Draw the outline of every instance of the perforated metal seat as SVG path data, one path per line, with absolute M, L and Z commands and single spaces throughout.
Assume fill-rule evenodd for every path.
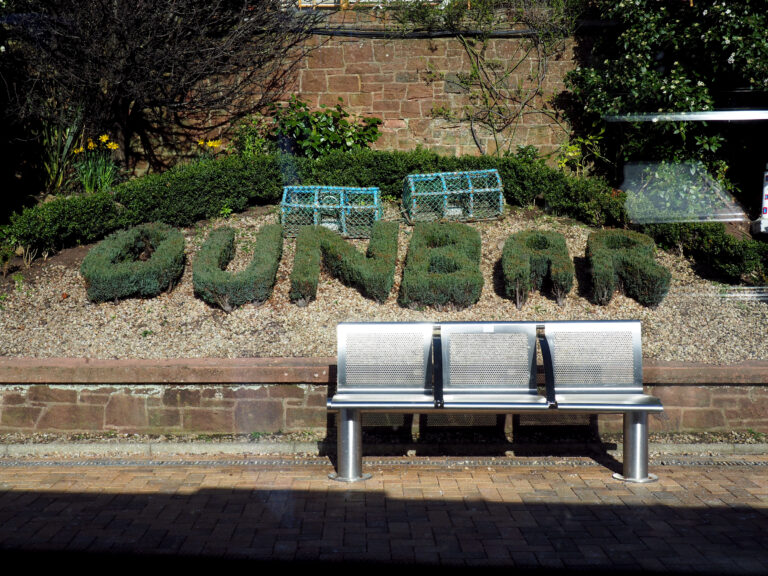
M 434 400 L 432 380 L 432 342 L 434 326 L 430 323 L 340 323 L 337 328 L 338 346 L 338 366 L 337 391 L 327 404 L 329 409 L 353 408 L 368 411 L 400 410 L 405 411 L 434 408 Z
M 546 398 L 538 394 L 536 384 L 536 323 L 485 322 L 465 323 L 442 323 L 440 329 L 442 365 L 442 404 L 445 410 L 458 412 L 465 411 L 471 412 L 480 411 L 509 412 L 532 410 L 545 410 L 549 407 Z
M 579 321 L 575 322 L 548 322 L 544 324 L 546 343 L 542 348 L 548 378 L 554 391 L 554 397 L 558 410 L 601 412 L 625 412 L 630 411 L 659 412 L 664 409 L 658 398 L 644 394 L 642 380 L 641 325 L 639 321 Z

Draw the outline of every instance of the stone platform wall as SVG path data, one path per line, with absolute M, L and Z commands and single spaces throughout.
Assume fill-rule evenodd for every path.
M 304 430 L 325 431 L 332 422 L 324 408 L 329 389 L 335 385 L 335 358 L 301 359 L 267 359 L 143 360 L 25 359 L 1 358 L 0 363 L 0 432 L 102 432 L 106 431 L 166 434 L 284 432 Z M 664 363 L 647 360 L 644 364 L 644 378 L 648 392 L 661 398 L 665 408 L 664 416 L 649 418 L 651 431 L 688 431 L 751 430 L 768 433 L 768 362 L 752 362 L 726 367 Z M 621 430 L 621 416 L 601 415 L 598 419 L 599 429 L 605 432 Z

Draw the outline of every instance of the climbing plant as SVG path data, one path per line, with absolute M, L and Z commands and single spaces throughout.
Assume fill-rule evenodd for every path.
M 395 0 L 387 5 L 391 18 L 402 33 L 449 34 L 460 44 L 470 64 L 468 70 L 455 73 L 428 71 L 428 81 L 440 78 L 466 94 L 467 102 L 456 119 L 469 125 L 473 138 L 481 153 L 503 155 L 513 152 L 513 136 L 528 114 L 543 114 L 560 123 L 559 118 L 545 89 L 550 62 L 563 53 L 565 42 L 573 30 L 580 0 L 448 0 L 438 3 L 428 0 Z M 493 42 L 499 38 L 508 39 L 503 49 L 497 49 Z M 454 111 L 438 108 L 433 113 L 453 117 Z

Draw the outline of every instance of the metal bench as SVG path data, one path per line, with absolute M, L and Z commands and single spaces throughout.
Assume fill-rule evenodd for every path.
M 635 321 L 585 321 L 581 322 L 462 322 L 437 324 L 425 323 L 343 323 L 338 326 L 338 390 L 327 402 L 329 411 L 339 411 L 338 430 L 337 474 L 331 475 L 334 479 L 351 482 L 365 479 L 370 476 L 362 473 L 362 436 L 361 413 L 366 412 L 422 413 L 439 412 L 473 413 L 478 412 L 507 413 L 558 411 L 590 413 L 622 413 L 624 417 L 624 474 L 613 476 L 627 481 L 646 482 L 656 479 L 648 473 L 647 414 L 664 410 L 659 400 L 643 393 L 640 323 Z M 541 347 L 545 377 L 545 395 L 538 392 L 536 349 L 537 340 Z M 435 371 L 441 375 L 433 386 L 432 376 Z

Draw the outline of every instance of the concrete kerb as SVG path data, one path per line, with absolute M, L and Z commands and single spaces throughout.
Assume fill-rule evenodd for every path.
M 24 443 L 0 445 L 0 458 L 29 458 L 123 457 L 128 456 L 155 457 L 166 455 L 238 455 L 242 456 L 265 455 L 322 456 L 328 453 L 321 442 L 117 442 L 104 443 L 52 442 L 48 443 Z M 713 456 L 768 455 L 768 443 L 649 443 L 649 455 Z M 550 454 L 554 457 L 562 454 L 565 446 L 569 455 L 605 454 L 619 458 L 623 457 L 621 442 L 609 448 L 602 448 L 597 444 L 523 444 L 512 447 L 508 445 L 482 445 L 483 457 L 493 453 L 498 457 L 513 458 L 518 455 L 535 454 L 542 457 Z M 412 445 L 366 445 L 365 456 L 377 456 L 398 454 L 409 457 L 434 456 L 445 454 L 465 454 L 471 457 L 473 452 L 472 445 L 439 445 L 419 446 L 418 454 Z

